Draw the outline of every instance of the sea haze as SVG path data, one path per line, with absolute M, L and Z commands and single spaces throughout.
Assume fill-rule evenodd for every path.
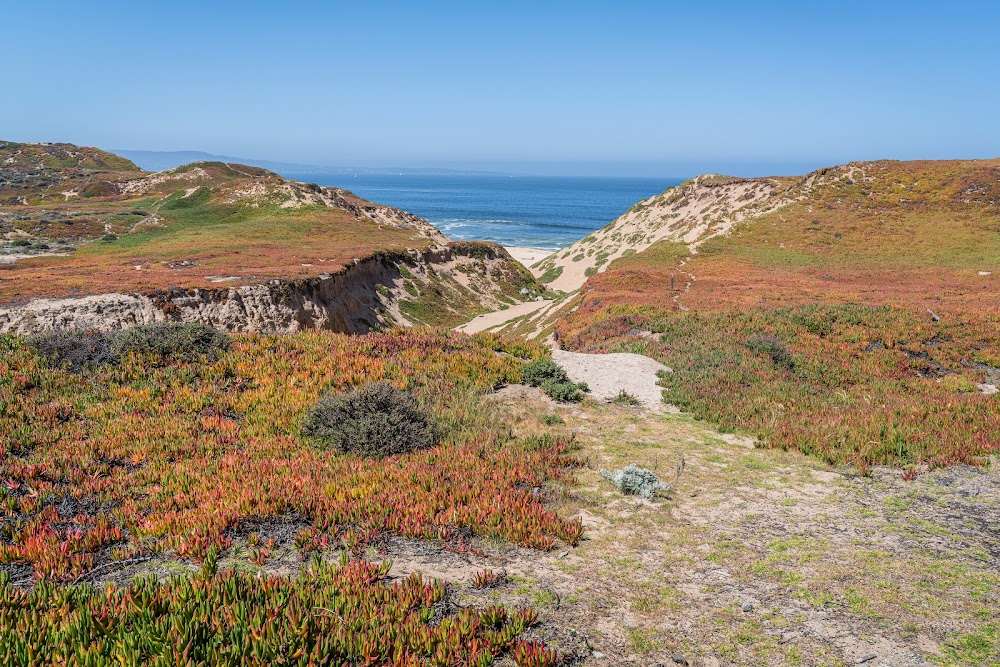
M 419 215 L 434 224 L 453 240 L 489 240 L 505 245 L 553 250 L 567 246 L 615 219 L 638 201 L 659 193 L 668 187 L 680 183 L 681 179 L 454 175 L 346 175 L 287 173 L 288 178 L 347 189 L 368 200 L 402 209 Z

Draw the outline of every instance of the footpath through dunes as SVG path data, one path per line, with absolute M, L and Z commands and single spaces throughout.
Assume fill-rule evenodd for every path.
M 65 327 L 110 329 L 159 321 L 203 322 L 232 331 L 286 332 L 315 327 L 357 333 L 379 326 L 419 324 L 451 326 L 478 314 L 541 292 L 534 278 L 497 245 L 482 243 L 452 243 L 434 227 L 415 215 L 366 201 L 345 190 L 290 181 L 264 169 L 225 163 L 197 163 L 157 173 L 144 173 L 128 161 L 96 149 L 50 144 L 19 144 L 0 142 L 0 260 L 0 331 L 30 332 Z

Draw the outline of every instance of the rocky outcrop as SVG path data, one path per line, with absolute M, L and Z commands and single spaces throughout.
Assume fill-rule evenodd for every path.
M 478 243 L 454 243 L 406 253 L 381 253 L 356 262 L 339 272 L 296 281 L 276 280 L 263 284 L 214 289 L 177 289 L 144 294 L 106 294 L 64 299 L 37 299 L 21 306 L 0 308 L 0 332 L 27 334 L 66 328 L 116 330 L 153 322 L 200 322 L 233 332 L 289 333 L 306 329 L 324 329 L 347 333 L 364 333 L 377 326 L 412 323 L 401 306 L 418 302 L 427 312 L 449 311 L 464 316 L 511 301 L 529 278 L 518 273 L 515 262 L 499 245 Z M 422 293 L 438 295 L 447 294 L 449 303 L 437 305 L 437 311 L 420 301 Z M 462 306 L 475 308 L 475 312 L 461 312 Z

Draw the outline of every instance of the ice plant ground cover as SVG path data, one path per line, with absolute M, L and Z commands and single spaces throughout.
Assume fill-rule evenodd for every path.
M 582 351 L 630 351 L 650 355 L 674 369 L 662 378 L 666 400 L 704 419 L 757 436 L 763 445 L 796 449 L 863 469 L 875 464 L 922 467 L 958 463 L 981 464 L 1000 448 L 1000 402 L 979 390 L 1000 376 L 1000 164 L 996 161 L 860 163 L 824 170 L 799 179 L 778 179 L 780 207 L 736 225 L 729 234 L 706 240 L 693 254 L 686 244 L 665 242 L 618 261 L 586 282 L 578 310 L 557 323 L 556 331 L 564 348 Z
M 303 558 L 341 548 L 353 555 L 389 535 L 442 541 L 449 549 L 469 549 L 469 537 L 493 538 L 543 550 L 581 538 L 580 521 L 566 521 L 545 508 L 547 481 L 568 480 L 567 469 L 575 464 L 568 441 L 546 437 L 512 439 L 508 433 L 478 428 L 474 406 L 450 398 L 519 380 L 523 362 L 544 355 L 541 347 L 483 335 L 471 337 L 426 329 L 356 337 L 320 332 L 283 336 L 239 336 L 217 361 L 179 362 L 129 354 L 121 363 L 76 374 L 49 367 L 22 338 L 0 337 L 0 594 L 9 660 L 28 665 L 48 645 L 100 656 L 162 656 L 158 648 L 188 646 L 211 662 L 226 663 L 226 652 L 265 638 L 259 664 L 275 663 L 274 637 L 287 664 L 421 664 L 488 663 L 506 649 L 523 665 L 548 665 L 552 657 L 544 648 L 516 639 L 529 620 L 506 610 L 467 613 L 429 627 L 442 587 L 414 579 L 388 586 L 366 565 L 348 561 L 342 570 L 317 564 L 299 579 L 251 578 L 233 573 L 206 572 L 199 579 L 136 583 L 105 591 L 71 585 L 129 560 L 148 557 L 201 561 L 233 547 L 234 538 L 279 517 L 296 517 L 302 526 L 293 539 Z M 444 430 L 439 446 L 377 461 L 316 449 L 301 434 L 301 418 L 321 393 L 381 380 L 411 388 L 431 406 Z M 319 637 L 341 622 L 357 635 L 323 644 Z M 254 563 L 265 564 L 270 554 L 264 529 L 262 542 L 249 552 Z M 272 605 L 274 614 L 259 619 L 255 604 Z M 230 646 L 216 645 L 217 633 L 235 634 Z M 195 625 L 179 635 L 178 625 Z

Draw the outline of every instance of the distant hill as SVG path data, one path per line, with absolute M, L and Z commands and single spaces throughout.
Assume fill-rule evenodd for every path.
M 1000 175 L 1000 160 L 858 162 L 827 168 L 798 177 L 744 179 L 714 175 L 701 176 L 636 204 L 617 220 L 534 267 L 552 288 L 578 291 L 573 312 L 558 319 L 553 329 L 561 347 L 573 351 L 646 353 L 674 370 L 661 377 L 665 400 L 704 419 L 755 435 L 763 445 L 803 451 L 836 463 L 933 467 L 958 462 L 981 465 L 1000 449 Z
M 307 327 L 363 332 L 375 327 L 408 324 L 452 326 L 482 312 L 538 295 L 542 288 L 501 247 L 492 244 L 452 243 L 430 223 L 410 213 L 366 201 L 348 191 L 286 179 L 271 169 L 222 160 L 200 161 L 151 174 L 124 158 L 96 149 L 70 145 L 0 142 L 0 332 L 28 333 L 57 328 L 116 329 L 142 322 L 172 321 L 205 322 L 231 330 L 293 332 Z
M 142 170 L 125 158 L 94 148 L 58 143 L 23 143 L 0 141 L 0 202 L 8 201 L 11 195 L 20 195 L 47 190 L 57 192 L 61 189 L 71 189 L 92 181 L 96 174 L 114 173 L 118 178 L 140 175 Z
M 449 175 L 466 175 L 505 176 L 511 174 L 499 172 L 429 168 L 414 168 L 392 167 L 374 168 L 314 165 L 218 155 L 200 151 L 163 151 L 115 150 L 114 153 L 130 160 L 143 169 L 150 171 L 161 171 L 196 162 L 218 162 L 242 164 L 263 168 L 284 175 L 318 174 L 345 175 L 366 174 Z

